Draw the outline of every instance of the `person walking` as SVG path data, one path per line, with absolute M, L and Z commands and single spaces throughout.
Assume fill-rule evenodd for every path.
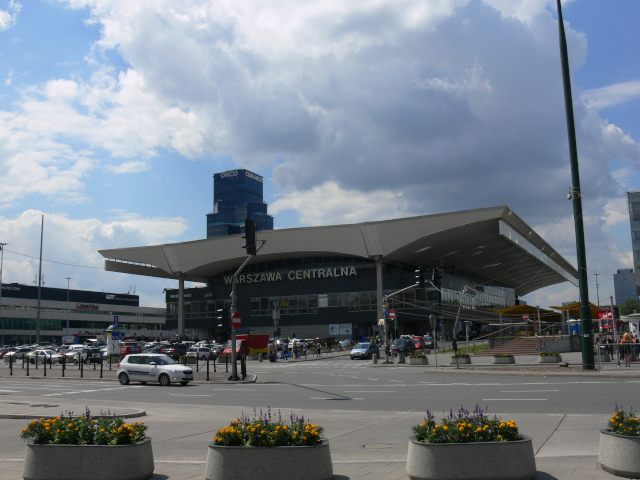
M 287 360 L 288 352 L 288 344 L 285 340 L 285 342 L 283 342 L 282 349 L 283 359 L 286 360 Z
M 318 342 L 316 346 L 317 348 L 317 356 L 320 357 L 321 355 L 321 344 Z
M 630 367 L 632 356 L 632 347 L 630 335 L 626 332 L 623 337 L 621 347 L 623 355 L 624 355 L 625 367 Z
M 293 357 L 294 359 L 298 359 L 299 357 L 299 347 L 297 342 L 294 342 L 293 347 Z

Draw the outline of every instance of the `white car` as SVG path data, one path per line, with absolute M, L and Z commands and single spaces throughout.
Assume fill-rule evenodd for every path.
M 62 360 L 62 355 L 58 354 L 54 350 L 46 349 L 38 349 L 28 354 L 28 359 L 31 364 L 36 364 L 36 357 L 38 358 L 38 362 L 44 362 L 46 358 L 46 362 L 50 364 L 55 363 L 60 363 Z
M 163 354 L 148 354 L 143 353 L 127 355 L 118 365 L 117 374 L 119 380 L 122 385 L 126 385 L 133 381 L 138 381 L 145 385 L 148 382 L 158 382 L 163 386 L 167 386 L 174 382 L 186 386 L 193 378 L 193 369 L 187 366 L 181 365 L 170 357 Z

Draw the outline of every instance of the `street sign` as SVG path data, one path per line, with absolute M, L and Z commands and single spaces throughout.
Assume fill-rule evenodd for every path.
M 396 314 L 395 310 L 391 309 L 389 309 L 388 312 L 388 318 L 392 319 L 391 320 L 395 319 L 396 315 Z
M 119 316 L 115 315 L 114 318 L 114 326 L 113 324 L 114 329 L 116 329 L 118 328 L 119 320 Z
M 529 315 L 525 313 L 522 317 L 523 321 L 525 321 L 525 322 L 529 321 Z
M 112 335 L 112 339 L 117 340 L 124 340 L 125 338 L 125 333 L 123 332 L 113 332 Z
M 234 312 L 233 316 L 232 317 L 232 324 L 234 329 L 236 329 L 240 327 L 241 325 L 241 317 L 239 313 L 240 312 Z

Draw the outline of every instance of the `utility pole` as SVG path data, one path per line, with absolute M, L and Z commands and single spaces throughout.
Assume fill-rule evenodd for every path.
M 598 275 L 600 274 L 596 273 L 595 272 L 596 281 L 597 299 L 597 305 L 600 306 L 599 299 L 599 292 Z
M 68 280 L 67 299 L 67 309 L 66 328 L 66 335 L 69 336 L 69 289 L 70 291 L 69 284 L 70 286 L 69 282 L 72 277 L 64 277 Z

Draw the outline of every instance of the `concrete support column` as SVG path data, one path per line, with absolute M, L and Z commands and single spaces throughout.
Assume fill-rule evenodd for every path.
M 184 275 L 180 272 L 179 283 L 179 290 L 178 313 L 178 334 L 182 340 L 184 340 L 185 334 L 185 324 L 184 301 Z

